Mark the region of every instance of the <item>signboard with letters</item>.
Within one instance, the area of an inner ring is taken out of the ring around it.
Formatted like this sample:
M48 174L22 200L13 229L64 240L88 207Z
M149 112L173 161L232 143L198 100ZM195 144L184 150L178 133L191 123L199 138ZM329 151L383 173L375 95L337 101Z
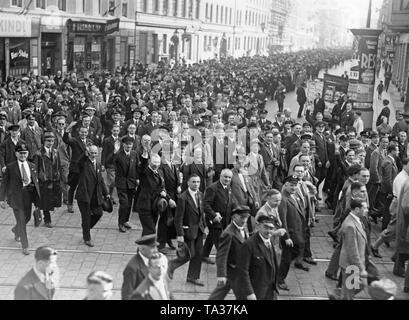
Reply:
M32 36L32 21L31 17L27 16L21 16L17 15L5 14L0 13L0 37L20 37L27 38Z
M110 34L114 32L119 31L120 18L111 20L106 23L91 22L81 21L72 21L71 19L67 20L68 33L81 33L86 34L93 33L102 34L100 35Z

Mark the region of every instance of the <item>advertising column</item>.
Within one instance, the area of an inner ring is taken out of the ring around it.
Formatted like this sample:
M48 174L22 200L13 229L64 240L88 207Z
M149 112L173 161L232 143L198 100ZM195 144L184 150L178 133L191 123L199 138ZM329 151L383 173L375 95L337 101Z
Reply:
M365 129L371 129L372 127L374 114L373 103L375 88L376 65L378 49L378 40L382 30L366 29L352 29L351 31L355 37L354 49L355 51L355 57L359 64L354 66L351 69L351 75L348 95L354 102L354 109L361 112L365 127Z

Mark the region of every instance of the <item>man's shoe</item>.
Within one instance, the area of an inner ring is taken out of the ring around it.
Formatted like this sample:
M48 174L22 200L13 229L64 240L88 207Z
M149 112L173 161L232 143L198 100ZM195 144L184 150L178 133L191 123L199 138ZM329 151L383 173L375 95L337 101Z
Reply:
M404 290L402 290L406 293L409 293L409 287L404 287Z
M310 271L310 268L300 263L295 263L294 266L297 269L299 269L307 272Z
M91 240L89 241L84 241L84 244L88 246L89 247L94 247L94 245L92 241Z
M132 226L127 222L126 222L122 225L127 229L132 229Z
M67 205L67 209L68 213L74 213L73 205Z
M173 251L174 250L176 250L176 248L171 241L168 241L167 244L169 248L169 249Z
M50 223L52 222L48 222L43 225L47 228L53 228L52 224Z
M286 283L280 283L277 285L280 290L286 291L290 291L290 290Z
M336 232L330 231L329 230L327 234L331 237L333 241L337 243L338 241L337 235L334 233Z
M120 226L119 227L119 232L124 233L126 233L127 229L122 225Z
M29 255L30 254L28 249L27 248L23 248L25 249L22 249L22 253L25 255Z
M215 263L214 260L213 260L209 257L203 257L202 260L202 262L212 265L216 264Z
M307 263L311 265L317 265L317 261L311 257L306 258L302 259Z
M187 282L190 283L194 284L194 285L203 287L206 285L203 283L204 282L198 279L187 279Z
M381 259L382 257L379 253L378 249L376 249L372 246L371 245L371 250L374 257Z
M327 270L325 273L325 277L332 280L337 281L338 281L338 277L336 275L330 274Z

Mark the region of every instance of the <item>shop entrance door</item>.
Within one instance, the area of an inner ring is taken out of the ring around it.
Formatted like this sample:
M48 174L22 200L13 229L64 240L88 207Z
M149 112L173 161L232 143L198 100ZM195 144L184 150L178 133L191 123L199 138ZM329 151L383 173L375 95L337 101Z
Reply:
M42 47L41 68L42 75L46 75L49 76L56 73L55 68L55 56L56 48L57 47L54 46L50 47Z

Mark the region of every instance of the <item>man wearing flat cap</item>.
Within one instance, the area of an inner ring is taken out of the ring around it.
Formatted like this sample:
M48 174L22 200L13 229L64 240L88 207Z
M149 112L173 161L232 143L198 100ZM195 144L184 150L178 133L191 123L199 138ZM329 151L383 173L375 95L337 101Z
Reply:
M237 267L240 257L240 250L244 242L248 239L249 235L245 227L250 216L250 208L245 206L235 207L232 213L232 222L223 232L220 237L218 250L216 255L217 277L218 281L217 286L209 297L209 300L224 300L231 288L237 299L239 297L238 290L239 285L236 280L237 278Z
M21 242L24 255L28 255L28 241L26 228L26 224L30 221L31 217L32 204L37 205L40 194L40 190L37 171L34 164L27 161L29 151L26 145L24 143L17 145L15 151L15 155L18 160L8 164L3 175L3 180L0 186L0 205L2 209L6 208L5 200L13 210L16 221L16 226L12 228L16 241Z
M49 246L43 246L36 249L35 254L35 264L31 270L19 281L14 291L14 300L52 300L54 296L56 287L57 287L59 280L59 272L57 262L57 252Z
M277 287L278 275L278 265L276 253L273 245L271 242L271 238L276 229L275 222L273 218L267 215L263 215L258 218L258 231L241 245L239 250L236 283L236 288L238 292L237 300L276 300L278 293Z
M156 235L154 234L143 236L134 242L137 244L137 252L128 263L126 267L123 272L123 282L121 290L121 294L122 300L130 300L133 293L148 275L149 260L152 255L157 252L157 247L158 243L156 240Z

